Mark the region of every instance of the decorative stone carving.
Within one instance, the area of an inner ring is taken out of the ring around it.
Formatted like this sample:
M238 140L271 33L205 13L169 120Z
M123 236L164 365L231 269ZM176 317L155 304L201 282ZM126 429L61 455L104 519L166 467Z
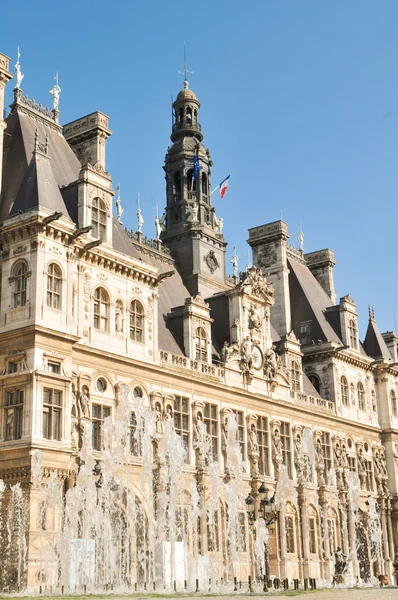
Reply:
M210 250L208 254L204 257L204 261L205 261L212 275L220 266L220 264L215 254L214 250Z
M115 327L116 333L122 333L123 331L123 305L121 300L117 300L115 304Z
M82 418L89 419L91 418L90 411L90 405L89 390L87 386L83 386L80 393L79 398L80 413Z
M374 464L374 470L375 478L377 486L377 490L380 496L388 495L388 474L383 445L378 447L374 448L373 452Z
M238 343L230 344L226 340L223 347L221 351L221 357L225 365L226 364L233 358L239 356L239 347Z
M273 381L277 375L281 367L281 361L280 356L276 354L275 350L275 346L270 347L265 353L264 362L264 375L268 381Z
M316 470L318 474L318 483L319 487L323 487L325 484L325 480L324 476L325 472L325 461L323 449L322 444L320 437L317 437L315 448Z
M362 490L366 490L367 468L367 462L365 457L363 453L363 448L359 447L357 454L358 473L360 481L360 485Z
M156 435L161 436L164 432L163 416L160 402L156 402L155 405L155 409L154 407L156 418Z
M297 480L300 485L303 485L305 481L305 459L303 454L302 445L302 440L301 431L296 430L295 434L294 453L294 463L296 470L297 476Z
M266 279L261 269L258 269L255 265L246 271L240 274L240 280L237 286L242 289L246 289L248 293L256 297L262 298L265 296L269 296L273 297L273 291L271 287L267 284Z
M283 462L283 444L282 440L280 436L280 428L279 430L280 423L276 421L273 428L272 435L272 458L274 466L275 471L275 475L277 475L279 471L279 467Z
M259 267L263 269L267 268L275 262L277 258L277 255L274 247L270 245L261 248L258 253L257 259L257 263Z

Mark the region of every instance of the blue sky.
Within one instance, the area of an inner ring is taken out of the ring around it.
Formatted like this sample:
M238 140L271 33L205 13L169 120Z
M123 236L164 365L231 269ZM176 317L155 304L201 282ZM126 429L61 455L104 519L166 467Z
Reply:
M20 44L24 94L50 106L54 72L59 71L61 123L65 123L98 109L109 115L113 135L107 146L107 167L116 186L120 181L125 211L122 222L131 229L136 227L136 195L140 192L145 219L144 234L154 238L154 204L165 205L165 182L162 167L171 129L171 99L183 85L177 72L183 65L183 41L187 42L188 68L194 71L189 82L202 104L200 115L205 145L210 148L213 162L213 188L231 171L231 184L224 200L213 194L217 215L224 217L224 235L229 243L228 262L236 243L241 269L245 263L247 229L282 217L288 224L292 243L296 246L300 220L305 234L305 252L331 246L336 255L335 284L338 297L350 292L357 303L362 339L366 328L368 303L375 306L376 318L382 331L394 328L393 306L398 317L396 262L398 131L398 2L394 0L270 0L178 2L149 1L46 2L34 3L26 0L18 3L18 17L12 4L3 7L0 50L16 61L16 49ZM7 86L7 103L12 102L12 85Z

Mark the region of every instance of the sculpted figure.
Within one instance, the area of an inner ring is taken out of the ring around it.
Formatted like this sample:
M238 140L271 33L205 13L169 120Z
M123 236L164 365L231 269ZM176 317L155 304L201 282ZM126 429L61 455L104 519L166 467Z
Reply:
M250 427L249 440L249 454L258 453L259 449L257 435L256 427L253 422Z
M335 574L340 574L340 575L344 573L347 566L346 556L342 551L340 547L337 547L335 553Z
M122 306L120 301L116 301L115 312L115 329L117 333L123 332L122 331L123 327L122 320Z
M209 437L207 433L207 428L202 418L202 413L198 412L195 423L194 424L194 441L198 442L199 443L205 443L209 441Z
M302 445L301 434L297 433L294 448L294 462L296 470L299 483L301 483L303 479L304 471L304 458L302 449Z
M161 406L159 402L156 402L155 406L156 422L156 434L161 435L163 434L164 430Z
M236 343L231 345L226 341L225 340L221 353L222 360L226 363L233 357L231 356L238 354L238 347Z
M229 430L228 421L228 417L226 417L223 426L223 444L226 449L228 442L228 434Z
M265 364L264 368L267 379L272 380L274 379L279 369L279 367L276 353L275 352L275 346L273 346L265 352Z
M258 312L256 307L252 306L250 310L249 321L249 329L254 329L258 331L261 330L262 324L263 319L258 315Z
M87 387L83 385L83 387L80 394L80 404L81 416L84 418L90 419L90 405L89 392Z
M165 418L165 423L168 423L170 428L174 430L174 421L172 409L170 405L167 405L166 409Z
M275 427L273 434L272 457L277 469L283 462L283 443L281 439L279 429Z
M359 448L357 460L358 460L358 473L362 490L366 489L367 467L367 462L365 457L363 453L363 449Z

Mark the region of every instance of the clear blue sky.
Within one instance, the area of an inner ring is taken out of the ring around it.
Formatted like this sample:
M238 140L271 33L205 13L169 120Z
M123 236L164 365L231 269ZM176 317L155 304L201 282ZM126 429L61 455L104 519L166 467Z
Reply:
M44 104L52 103L48 91L58 70L62 92L60 102L61 122L65 123L98 109L109 115L113 135L107 145L107 166L115 185L121 182L124 225L136 228L136 195L140 191L145 217L144 234L154 237L154 204L165 205L165 182L162 167L171 129L170 95L176 96L183 82L177 72L183 64L183 41L187 42L188 68L194 71L189 82L202 104L200 116L206 146L210 148L213 161L213 187L230 172L234 173L225 200L213 195L218 215L224 217L224 235L229 243L228 260L236 243L242 269L245 263L247 229L282 217L288 224L292 243L296 246L300 220L305 234L305 252L331 246L336 255L335 282L338 297L350 292L358 306L362 339L365 332L368 304L373 304L381 331L394 328L393 305L398 316L397 240L398 144L398 2L394 0L284 0L176 2L152 1L78 1L33 3L25 0L17 4L7 3L2 8L0 50L14 59L20 44L24 93ZM11 103L13 85L8 85L7 100Z

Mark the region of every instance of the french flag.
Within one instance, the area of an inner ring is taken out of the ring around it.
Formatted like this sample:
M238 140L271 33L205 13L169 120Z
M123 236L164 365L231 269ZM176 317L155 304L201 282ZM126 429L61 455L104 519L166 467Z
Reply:
M226 191L228 187L229 183L230 173L219 185L220 190L220 194L221 198L224 198Z

